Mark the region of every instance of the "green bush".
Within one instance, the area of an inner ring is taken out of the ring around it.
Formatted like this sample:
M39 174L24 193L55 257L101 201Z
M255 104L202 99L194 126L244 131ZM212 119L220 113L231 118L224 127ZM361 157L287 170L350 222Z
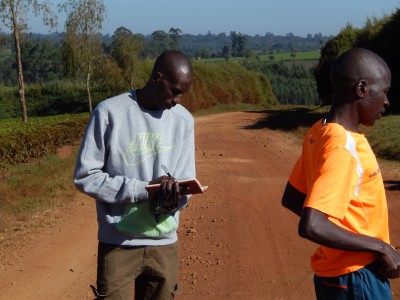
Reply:
M24 124L18 119L0 120L0 163L9 163L9 164L30 162L34 159L43 157L45 155L54 154L61 145L71 145L75 144L77 140L80 140L86 127L89 115L85 114L70 115L61 115L53 117L34 117L30 118L28 124Z

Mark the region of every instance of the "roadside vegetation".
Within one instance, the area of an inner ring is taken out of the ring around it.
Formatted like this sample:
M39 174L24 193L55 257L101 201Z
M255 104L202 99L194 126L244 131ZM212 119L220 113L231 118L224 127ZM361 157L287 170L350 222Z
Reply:
M26 163L11 165L2 165L0 168L0 192L1 196L0 207L0 247L9 244L15 239L19 239L24 235L41 226L51 226L55 223L53 214L54 210L71 203L75 198L76 190L72 182L72 177L76 156L77 155L73 155L63 158L54 154L45 156L41 159Z
M50 117L33 117L25 124L16 119L10 119L0 120L0 166L3 164L14 164L30 162L38 158L51 154L55 154L60 147L66 145L73 145L82 137L89 115L85 112L84 114L66 115L61 115Z
M193 64L195 79L190 92L183 97L184 104L191 112L212 107L218 103L226 103L275 104L278 103L268 79L265 74L249 70L237 63L231 62L222 62L217 65L194 62ZM75 114L89 111L86 96L86 88L84 83L70 80L62 80L44 83L26 85L26 95L29 100L27 104L28 116L46 116L64 114ZM93 108L102 100L129 90L128 86L112 76L108 78L118 81L102 81L92 86L91 92ZM17 87L4 87L3 90L0 84L0 118L17 118L20 114ZM135 87L143 86L150 73L154 61L144 60L137 65L140 70L136 76Z

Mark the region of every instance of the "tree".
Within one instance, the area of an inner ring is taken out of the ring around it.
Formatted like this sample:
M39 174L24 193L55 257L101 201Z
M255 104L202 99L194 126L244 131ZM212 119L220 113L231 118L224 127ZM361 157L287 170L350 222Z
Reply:
M162 53L164 51L169 49L170 42L170 38L169 34L161 30L156 30L158 31L154 31L151 35L151 46L153 50L153 56L156 57Z
M63 61L66 72L68 76L78 78L86 76L86 85L88 100L89 112L92 113L92 104L90 84L95 64L104 58L104 54L99 33L102 27L102 23L105 16L106 10L102 0L68 0L59 6L60 11L64 11L68 14L65 25L66 33L63 43Z
M171 27L169 31L169 35L171 42L171 46L170 44L171 49L178 50L179 50L181 37L182 32L179 28L175 28Z
M43 23L51 28L56 27L57 20L51 9L50 5L47 1L29 0L0 0L0 18L6 27L7 27L12 31L16 56L16 60L18 73L19 92L21 105L22 121L26 124L28 119L25 95L25 88L21 50L22 35L24 31L28 29L28 13L31 9L35 17L42 15Z
M236 33L234 30L230 35L232 44L231 48L232 50L232 55L235 56L244 57L246 53L247 43L247 37L239 32L240 33Z
M313 72L315 78L317 83L317 90L320 97L324 105L330 105L332 100L332 96L333 90L330 82L329 75L329 71L332 64L336 58L346 51L350 49L359 43L360 30L355 28L354 29L352 25L348 24L341 31L337 36L326 42L326 44L321 48L321 52L320 58L318 64L314 67Z
M231 50L229 46L228 45L224 45L226 46L223 46L222 51L222 55L221 53L222 57L226 60L230 60L229 59L231 56Z
M112 37L112 55L121 69L122 71L122 75L128 84L131 89L134 85L134 81L140 54L143 49L144 43L144 37L140 35L134 35L130 30L123 27L119 27L114 33Z
M24 73L24 78L27 83L41 82L58 79L62 79L62 65L59 63L61 59L61 50L59 46L57 46L55 42L50 40L43 40L28 38L22 43L22 62Z

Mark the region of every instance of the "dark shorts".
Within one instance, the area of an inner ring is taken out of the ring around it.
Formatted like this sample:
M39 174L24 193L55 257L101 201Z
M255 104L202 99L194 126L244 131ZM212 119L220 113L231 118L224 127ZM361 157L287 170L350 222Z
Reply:
M98 246L97 288L93 288L99 299L131 299L134 290L135 299L172 299L177 289L178 261L178 243L162 246L121 247L117 245L107 244L100 242Z
M390 284L388 279L379 274L380 263L377 261L364 267L357 271L338 277L320 277L316 275L314 277L314 283L316 294L318 300L373 300L377 299L382 300L388 300L392 299Z

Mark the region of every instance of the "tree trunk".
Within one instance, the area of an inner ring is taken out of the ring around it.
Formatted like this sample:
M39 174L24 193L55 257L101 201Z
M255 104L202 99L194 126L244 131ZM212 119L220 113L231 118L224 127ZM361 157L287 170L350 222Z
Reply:
M89 62L89 66L88 70L86 83L88 99L89 111L91 115L92 113L92 102L90 89L90 85L91 69L91 62Z
M21 57L20 38L20 33L17 22L17 18L15 10L11 7L12 14L12 18L15 44L16 52L16 56L18 69L19 91L21 106L22 118L22 122L26 124L28 119L27 112L25 94L24 80L23 75L22 61Z

